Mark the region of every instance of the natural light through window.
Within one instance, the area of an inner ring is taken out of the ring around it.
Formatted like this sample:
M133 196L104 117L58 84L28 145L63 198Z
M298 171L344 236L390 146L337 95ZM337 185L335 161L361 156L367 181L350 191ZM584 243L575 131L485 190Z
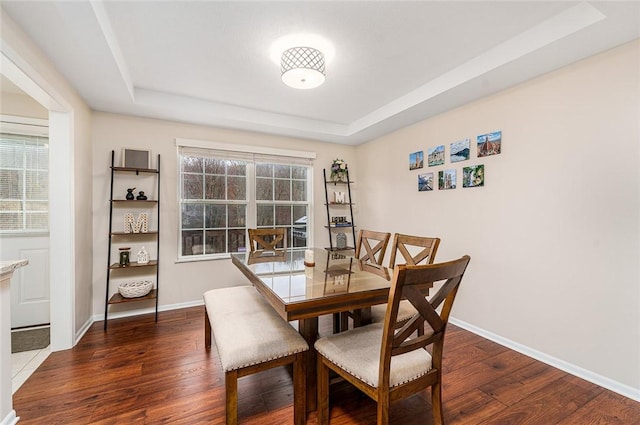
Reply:
M48 198L49 162L48 137L4 133L0 133L0 232L46 232L49 228Z
M178 257L182 259L219 258L235 252L247 251L247 228L262 228L285 227L287 235L287 247L307 247L310 239L310 228L308 224L311 208L310 179L312 167L310 160L285 156L181 146L178 151L180 187L180 231Z

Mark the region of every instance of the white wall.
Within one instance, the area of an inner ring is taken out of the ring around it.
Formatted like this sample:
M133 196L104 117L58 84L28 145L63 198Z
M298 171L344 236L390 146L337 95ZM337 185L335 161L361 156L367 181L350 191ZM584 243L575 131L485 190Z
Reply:
M446 260L470 253L471 261L452 316L473 326L565 362L612 384L618 391L640 399L639 188L640 42L635 41L490 97L443 114L358 147L359 200L361 207L360 225L372 229L440 237L442 241L436 260ZM426 167L426 154L429 147L445 144L448 158L450 142L472 137L471 160L437 167ZM428 192L417 192L417 174L451 168L458 169L458 189ZM503 131L502 155L476 158L475 136L497 130ZM485 164L485 188L461 188L462 166ZM426 169L408 171L408 153L424 150Z
M3 63L2 75L11 76L11 81L49 110L50 140L50 206L51 229L50 234L51 249L52 325L52 350L70 348L91 318L91 268L92 262L91 239L91 164L90 109L42 52L4 11L0 11L1 26L2 53L9 60Z
M93 311L98 319L104 314L108 237L110 167L111 149L116 150L116 163L121 164L121 149L125 147L151 150L154 168L156 155L161 154L161 239L159 308L163 309L198 303L202 303L202 294L211 288L246 284L246 279L231 263L230 259L180 263L176 263L178 238L178 182L176 138L183 138L252 146L266 146L283 149L316 152L317 158L314 163L314 219L313 230L316 246L328 246L328 234L326 228L326 215L322 169L330 166L332 160L338 157L343 158L349 163L355 163L355 147L207 127L105 113L94 112L92 121L93 145L93 225L94 229L93 294ZM115 317L125 311L129 314L148 311L150 307L137 303L130 303L125 306L109 306ZM141 244L132 244L132 253L137 252ZM116 291L115 285L111 285L111 293ZM132 187L138 184L132 181Z

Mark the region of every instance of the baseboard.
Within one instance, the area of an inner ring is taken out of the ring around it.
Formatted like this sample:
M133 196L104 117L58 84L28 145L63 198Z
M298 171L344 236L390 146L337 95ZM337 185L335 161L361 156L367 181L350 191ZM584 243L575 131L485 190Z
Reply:
M121 312L109 313L108 320L120 318L132 317L147 314L151 314L155 312L155 307L141 309L126 311ZM204 304L204 300L197 300L188 302L159 306L158 310L159 312L168 311L185 308L200 306ZM104 314L97 314L92 317L93 322L104 321Z
M453 324L473 333L497 343L508 348L535 359L575 376L612 391L631 399L640 402L640 390L585 369L560 359L554 357L503 337L463 321L451 317L449 321Z
M81 328L77 331L75 337L74 346L79 342L84 335L89 329L90 327L94 322L95 321L93 317L89 317L85 322Z
M11 410L0 423L0 425L14 425L18 422L20 418L16 416L16 414L15 410Z

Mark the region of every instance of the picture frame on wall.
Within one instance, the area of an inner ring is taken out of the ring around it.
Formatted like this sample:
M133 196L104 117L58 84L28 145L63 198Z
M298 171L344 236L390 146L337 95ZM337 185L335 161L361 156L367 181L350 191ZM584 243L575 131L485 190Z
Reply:
M432 191L434 187L434 173L427 173L423 174L419 174L418 177L418 190L421 191Z
M122 166L125 168L146 169L150 169L151 167L150 163L151 153L149 150L145 150L128 148L122 148Z
M428 149L428 166L430 167L439 165L443 165L445 162L445 145L440 145L435 147Z
M450 144L450 159L451 163L462 161L469 160L470 156L470 140L469 138L457 141Z
M478 187L484 186L485 174L484 164L480 164L482 165L471 166L463 168L463 188Z
M424 164L424 155L423 151L416 151L418 152L411 153L409 156L409 169L412 170L423 168Z
M446 170L438 171L438 186L439 190L446 190L455 189L456 187L457 173L456 169L450 169Z
M483 157L500 154L501 153L502 131L495 131L495 132L479 135L477 137L477 157Z

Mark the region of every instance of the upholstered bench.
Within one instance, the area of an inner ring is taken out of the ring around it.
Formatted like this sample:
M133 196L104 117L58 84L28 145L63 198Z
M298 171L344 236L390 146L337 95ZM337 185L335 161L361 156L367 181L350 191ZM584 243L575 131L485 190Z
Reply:
M306 423L306 392L304 352L309 349L307 342L293 327L278 315L253 286L238 286L207 291L203 296L205 304L205 346L211 348L211 336L213 332L221 364L225 374L226 412L226 425L236 425L238 401L237 380L241 377L286 364L293 364L294 404L294 424L299 425Z

